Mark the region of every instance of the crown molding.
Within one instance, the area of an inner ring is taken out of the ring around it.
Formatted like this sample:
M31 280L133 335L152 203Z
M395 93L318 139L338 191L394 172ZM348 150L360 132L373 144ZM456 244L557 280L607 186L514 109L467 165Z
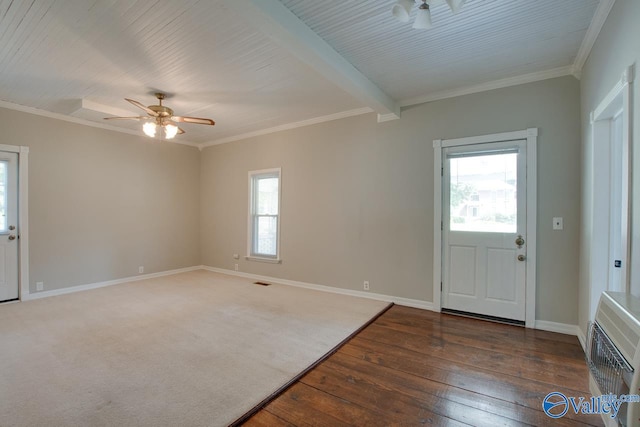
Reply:
M470 94L545 80L574 74L573 65L566 66L484 83L445 91L437 92L413 98L402 100L399 104L403 107ZM365 107L291 123L256 131L231 136L204 143L198 146L202 150L208 147L232 142L286 130L293 129L373 112L371 108ZM378 115L378 123L397 118L389 115Z
M135 131L92 121L49 111L17 104L6 101L0 100L0 108L12 110L68 122L81 125L113 131L141 137L144 136L139 132ZM200 145L196 143L188 141L165 141L169 143L189 146L194 147L199 147Z
M574 73L578 78L581 73L583 67L592 49L609 14L616 0L600 0L591 22L587 30L573 64Z
M373 108L365 107L363 108L355 109L318 117L301 121L290 123L256 131L249 132L215 140L199 145L201 150L208 147L227 143L249 138L264 135L281 131L294 129L311 125L317 124L349 117L361 115L373 112Z
M423 103L477 93L492 90L550 79L569 75L573 75L573 66L565 66L557 68L497 80L469 86L427 94L422 96L401 100L400 105L405 107Z

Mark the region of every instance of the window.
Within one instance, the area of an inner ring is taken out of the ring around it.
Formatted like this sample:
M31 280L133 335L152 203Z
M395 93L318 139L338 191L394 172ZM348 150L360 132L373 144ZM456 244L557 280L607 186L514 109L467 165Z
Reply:
M249 231L248 254L247 259L270 262L280 262L279 255L279 239L280 217L279 207L280 201L280 169L273 169L249 172Z
M453 154L448 154L449 168L449 177L450 231L515 233L517 229L517 199L512 196L517 190L518 153L511 149L507 149L489 153Z

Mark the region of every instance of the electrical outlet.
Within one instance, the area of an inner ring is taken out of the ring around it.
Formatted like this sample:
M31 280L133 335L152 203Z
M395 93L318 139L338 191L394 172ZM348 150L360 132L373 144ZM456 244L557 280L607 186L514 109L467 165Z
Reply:
M237 260L238 258L239 260L239 254L235 253L234 255L233 253L233 258Z
M39 291L43 291L44 289L44 282L36 282L36 290Z
M369 281L364 281L363 288L365 291L369 291L370 289L370 285Z
M237 271L239 270L239 264L235 263L237 264L234 264L234 270Z
M144 266L139 266L138 270L139 274L140 274L144 273Z

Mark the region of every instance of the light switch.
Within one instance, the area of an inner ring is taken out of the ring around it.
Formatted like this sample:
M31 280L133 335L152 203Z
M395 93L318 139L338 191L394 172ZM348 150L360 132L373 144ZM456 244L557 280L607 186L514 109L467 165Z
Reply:
M563 217L554 217L553 220L553 230L563 230Z

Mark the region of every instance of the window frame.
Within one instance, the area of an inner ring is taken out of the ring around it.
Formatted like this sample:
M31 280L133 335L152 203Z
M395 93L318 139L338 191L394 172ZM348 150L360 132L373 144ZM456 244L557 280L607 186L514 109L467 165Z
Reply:
M280 253L281 231L281 221L282 177L281 168L272 168L268 169L248 171L248 226L247 253L246 260L273 263L281 263ZM252 249L257 246L254 244L257 237L256 233L255 219L257 215L255 211L257 194L255 192L256 185L257 180L267 178L278 178L278 207L276 215L266 215L276 218L276 225L277 229L276 236L276 256L267 254L255 253Z

